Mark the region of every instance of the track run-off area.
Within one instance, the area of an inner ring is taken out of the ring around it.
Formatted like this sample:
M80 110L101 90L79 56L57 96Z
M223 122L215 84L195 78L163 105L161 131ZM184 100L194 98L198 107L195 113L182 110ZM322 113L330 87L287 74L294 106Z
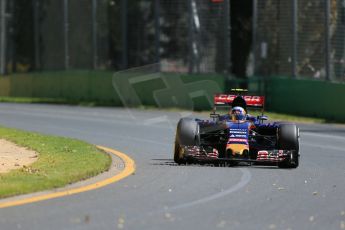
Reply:
M96 145L106 146L126 154L135 161L136 173L121 180L96 189L61 197L0 209L0 229L144 229L302 229L345 229L345 127L340 125L322 124L298 124L301 132L300 149L300 166L296 169L279 169L275 167L253 166L242 165L235 167L216 167L195 165L179 166L172 161L173 143L177 121L183 116L194 115L187 112L172 112L153 110L141 110L118 108L94 108L71 106L15 104L0 104L0 125L48 134L77 138Z

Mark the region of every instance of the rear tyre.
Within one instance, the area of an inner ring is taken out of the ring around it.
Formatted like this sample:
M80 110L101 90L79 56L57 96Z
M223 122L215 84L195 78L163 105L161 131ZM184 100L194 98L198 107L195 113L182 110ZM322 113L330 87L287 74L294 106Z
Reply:
M278 129L277 144L278 149L287 150L292 150L291 155L288 159L278 164L278 167L283 168L297 168L299 165L299 130L296 126L295 124L281 124Z

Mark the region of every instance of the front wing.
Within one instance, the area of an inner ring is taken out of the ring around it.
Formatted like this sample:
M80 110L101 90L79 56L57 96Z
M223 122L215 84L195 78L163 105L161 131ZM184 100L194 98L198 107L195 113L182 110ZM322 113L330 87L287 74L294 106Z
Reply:
M294 150L280 150L276 149L272 150L261 150L257 152L256 159L250 158L233 157L227 158L223 158L219 157L218 149L217 151L214 147L212 151L207 151L203 148L198 146L184 146L183 149L184 156L189 159L192 159L202 161L236 161L249 162L272 163L277 163L292 159Z

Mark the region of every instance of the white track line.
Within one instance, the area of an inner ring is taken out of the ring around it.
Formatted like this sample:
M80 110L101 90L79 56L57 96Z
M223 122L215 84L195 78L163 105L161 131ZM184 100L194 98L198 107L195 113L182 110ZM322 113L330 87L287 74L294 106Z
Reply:
M228 189L212 195L196 200L190 202L177 205L170 207L166 210L164 211L175 211L181 209L183 209L202 204L221 198L239 190L245 186L250 182L252 176L248 169L242 169L241 167L240 171L241 170L243 174L240 181L236 184Z
M345 141L345 137L341 136L332 135L324 134L319 134L307 132L301 132L303 138L304 135L318 137L329 138L333 139L337 139Z

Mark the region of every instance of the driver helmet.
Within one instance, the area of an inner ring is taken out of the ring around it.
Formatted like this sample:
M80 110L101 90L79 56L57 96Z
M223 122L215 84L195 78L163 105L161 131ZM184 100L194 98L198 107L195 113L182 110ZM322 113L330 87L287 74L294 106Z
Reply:
M233 107L230 112L230 116L232 121L242 121L246 120L246 113L244 109L242 107L236 106L237 107Z

